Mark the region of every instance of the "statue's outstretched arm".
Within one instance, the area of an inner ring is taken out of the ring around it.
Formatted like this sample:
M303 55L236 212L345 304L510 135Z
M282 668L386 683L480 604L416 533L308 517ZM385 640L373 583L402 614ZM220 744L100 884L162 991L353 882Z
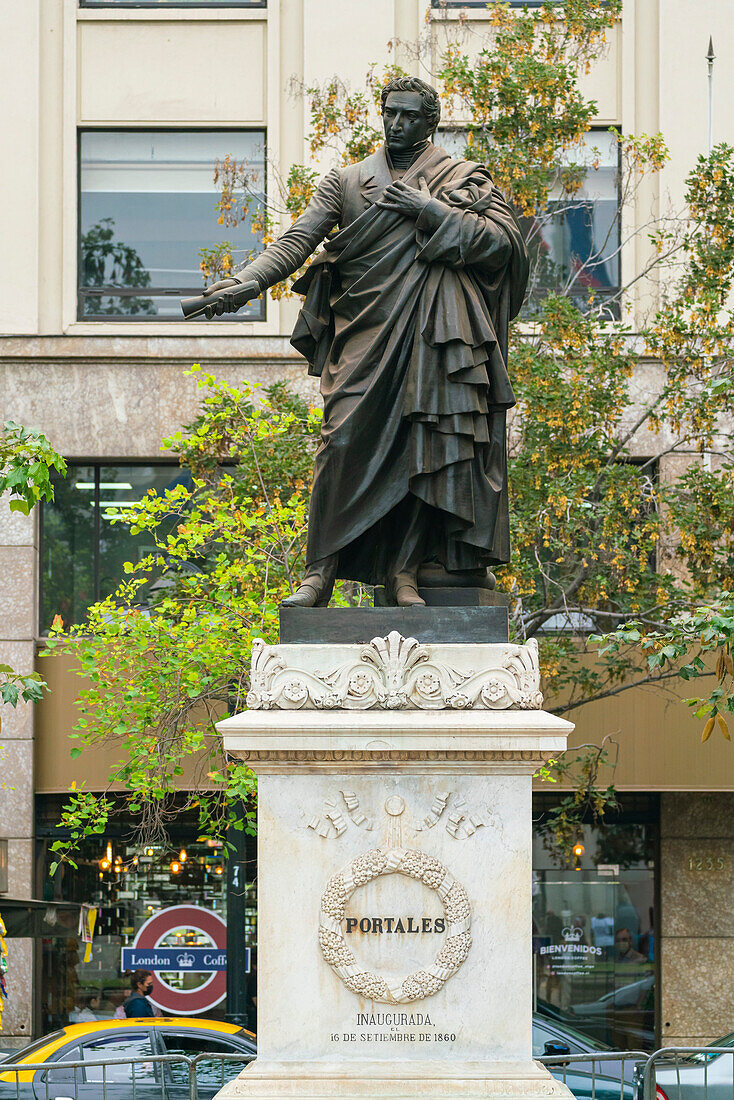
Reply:
M185 317L193 317L203 314L208 318L225 313L236 312L248 302L258 297L263 291L299 269L339 220L341 212L341 182L338 170L332 170L323 180L312 197L305 211L287 230L250 264L237 274L212 284L202 295L181 301Z
M235 277L241 283L255 279L261 291L279 282L299 269L339 221L341 210L341 181L337 170L332 170L323 180L312 197L306 209L286 231Z

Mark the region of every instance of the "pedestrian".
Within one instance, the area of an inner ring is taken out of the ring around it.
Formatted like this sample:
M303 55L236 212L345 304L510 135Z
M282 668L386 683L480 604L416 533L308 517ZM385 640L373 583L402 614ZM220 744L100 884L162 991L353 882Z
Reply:
M138 969L131 974L130 981L130 993L122 1006L126 1018L154 1017L154 1009L148 998L153 988L153 975L150 970Z

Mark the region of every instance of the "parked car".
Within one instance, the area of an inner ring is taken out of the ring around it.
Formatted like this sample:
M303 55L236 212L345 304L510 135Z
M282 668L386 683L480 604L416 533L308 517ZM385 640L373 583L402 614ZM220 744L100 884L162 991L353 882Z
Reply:
M142 1019L113 1020L70 1025L33 1043L0 1062L0 1098L11 1097L21 1100L101 1100L106 1082L105 1100L174 1100L190 1100L187 1063L146 1061L156 1055L182 1055L189 1058L202 1054L212 1056L203 1058L195 1065L199 1100L211 1100L226 1081L237 1075L256 1054L255 1035L228 1023L187 1018L155 1017ZM133 1083L133 1065L103 1066L99 1063L116 1058L135 1058ZM48 1070L22 1070L24 1065L48 1064ZM64 1064L70 1062L84 1062L80 1070ZM217 1055L233 1055L233 1060L220 1059Z
M709 1045L714 1048L724 1047L731 1048L732 1054L723 1053L719 1054L703 1052L685 1056L679 1056L677 1060L660 1061L655 1063L655 1076L657 1100L730 1100L734 1092L734 1032ZM638 1098L642 1099L642 1073L637 1074Z
M585 1062L548 1066L549 1072L568 1086L577 1100L634 1100L634 1060L623 1061L621 1058L600 1063ZM532 1035L533 1057L541 1059L549 1056L610 1053L612 1049L607 1045L592 1039L577 1030L536 1012L533 1017Z

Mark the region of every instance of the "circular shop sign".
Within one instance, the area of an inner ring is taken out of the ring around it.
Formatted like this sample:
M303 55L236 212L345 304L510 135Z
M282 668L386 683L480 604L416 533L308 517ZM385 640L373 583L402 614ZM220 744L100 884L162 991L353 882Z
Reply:
M157 948L173 932L179 929L189 929L200 933L210 941L214 949L227 950L226 922L212 911L190 905L179 905L164 909L150 917L137 932L132 946L138 950ZM208 1011L226 998L226 970L214 970L199 986L188 990L175 988L164 981L158 972L153 971L153 988L149 999L165 1013L173 1015L193 1015Z
M438 859L418 850L394 849L373 849L357 857L329 880L321 900L319 927L319 942L324 959L352 992L374 1001L394 1004L411 1002L437 993L464 962L471 946L471 907L465 890ZM347 903L356 889L378 877L393 873L399 873L421 881L438 894L444 906L447 936L435 960L429 967L414 972L392 985L381 975L367 971L358 963L344 936L343 925Z

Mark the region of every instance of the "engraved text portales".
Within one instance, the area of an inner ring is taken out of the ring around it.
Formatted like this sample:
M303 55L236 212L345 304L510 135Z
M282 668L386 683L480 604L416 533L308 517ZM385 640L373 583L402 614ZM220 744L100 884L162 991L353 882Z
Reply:
M324 958L344 984L355 993L375 1001L396 1004L418 1000L437 993L464 962L471 946L471 907L465 890L438 859L422 851L399 849L373 849L357 857L329 880L321 900L319 927L319 941ZM366 971L360 966L345 939L343 929L347 902L357 888L380 876L398 873L419 880L438 894L444 906L447 937L432 964L409 975L397 983L390 983L379 974Z

